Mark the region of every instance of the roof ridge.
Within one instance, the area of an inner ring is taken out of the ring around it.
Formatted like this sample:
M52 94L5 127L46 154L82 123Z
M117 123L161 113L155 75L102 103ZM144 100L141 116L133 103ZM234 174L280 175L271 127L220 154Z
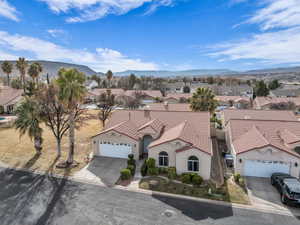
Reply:
M262 122L260 121L267 122L295 122L300 123L300 121L298 120L269 120L265 119L261 120L262 119L250 119L252 118L248 119L242 119L232 118L228 120L233 121L231 120L240 121L258 121Z

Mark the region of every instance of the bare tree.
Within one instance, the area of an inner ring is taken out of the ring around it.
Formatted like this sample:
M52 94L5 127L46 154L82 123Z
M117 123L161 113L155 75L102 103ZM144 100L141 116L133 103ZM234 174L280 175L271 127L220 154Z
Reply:
M103 127L105 126L105 122L110 116L113 109L115 105L115 95L114 95L110 92L112 91L108 89L106 92L101 94L97 102L98 102L97 105L100 110L99 115L99 119L101 120Z

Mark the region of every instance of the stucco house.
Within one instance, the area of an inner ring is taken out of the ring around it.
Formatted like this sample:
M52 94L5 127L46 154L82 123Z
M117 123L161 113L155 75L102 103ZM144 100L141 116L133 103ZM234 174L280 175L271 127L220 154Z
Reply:
M205 179L209 179L210 177L212 150L210 131L210 115L206 112L201 113L168 111L153 111L145 109L146 110L116 110L112 115L107 124L102 132L92 138L94 155L122 158L127 158L129 154L133 154L136 160L148 157L154 158L158 167L176 167L177 173L192 172L198 173Z
M152 111L176 111L187 112L192 111L190 105L191 104L180 103L176 104L178 103L169 104L168 102L163 102L165 103L155 103L147 104L147 106L144 106L148 109Z
M1 86L0 89L0 107L2 108L1 110L5 113L12 113L14 109L16 104L22 100L23 96L23 90L19 89L15 89L7 86Z
M165 101L169 103L176 103L187 102L190 97L191 99L192 95L191 93L169 93L171 94L166 94L168 95L164 98L164 102Z
M243 96L216 96L216 100L218 100L219 106L233 107L239 109L247 109L251 107L251 102L249 97Z
M260 109L269 110L272 104L276 104L292 102L295 104L296 108L296 110L300 109L300 97L256 97L253 102L253 107L256 109Z
M299 177L300 173L300 122L294 121L281 120L278 117L278 120L232 119L229 120L226 126L226 141L229 149L234 158L234 168L235 172L245 176L266 177L270 177L273 172L281 172L291 174L292 176Z

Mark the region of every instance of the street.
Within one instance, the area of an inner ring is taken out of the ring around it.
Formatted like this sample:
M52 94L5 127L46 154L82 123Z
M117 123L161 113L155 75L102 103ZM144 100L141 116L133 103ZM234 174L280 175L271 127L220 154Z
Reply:
M255 211L189 200L185 200L157 195L149 195L110 188L108 188L61 179L43 175L38 175L31 173L5 169L3 168L0 173L0 217L1 225L42 225L46 224L69 225L95 225L164 225L168 224L177 225L208 224L236 225L234 224L249 225L257 224L264 225L292 225L300 223L300 218L295 217L264 213Z

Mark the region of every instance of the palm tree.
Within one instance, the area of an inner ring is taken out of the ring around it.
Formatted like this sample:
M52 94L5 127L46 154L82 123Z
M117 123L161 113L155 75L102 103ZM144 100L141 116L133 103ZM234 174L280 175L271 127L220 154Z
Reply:
M112 71L110 70L108 70L106 74L107 79L109 82L109 88L111 88L111 82L113 75Z
M56 81L58 85L60 93L60 97L62 101L64 101L69 111L69 151L68 158L66 164L69 165L73 164L74 153L75 143L75 111L78 106L82 101L84 96L86 92L85 83L85 74L77 71L76 69L66 69L62 68L58 73L58 78Z
M7 85L10 86L10 75L12 72L13 67L12 63L8 61L4 61L1 66L1 67L3 71L3 72L7 74Z
M208 88L198 88L196 92L195 92L190 100L191 106L190 106L193 111L208 111L212 113L214 112L218 104L218 102L215 98L215 96L212 90Z
M23 136L26 132L32 141L33 138L34 140L34 145L37 154L40 154L42 149L42 141L43 143L42 134L43 130L40 126L41 122L42 122L41 117L41 112L39 104L37 102L30 98L25 98L25 99L17 108L15 112L17 116L17 118L14 124L15 128L20 131L20 136Z
M43 69L41 65L39 63L35 62L31 64L28 70L28 73L29 75L36 84L38 81L39 74L41 73Z
M28 66L28 64L25 58L21 57L20 57L16 63L16 67L19 71L20 73L20 77L23 87L25 87L25 82L26 70Z

